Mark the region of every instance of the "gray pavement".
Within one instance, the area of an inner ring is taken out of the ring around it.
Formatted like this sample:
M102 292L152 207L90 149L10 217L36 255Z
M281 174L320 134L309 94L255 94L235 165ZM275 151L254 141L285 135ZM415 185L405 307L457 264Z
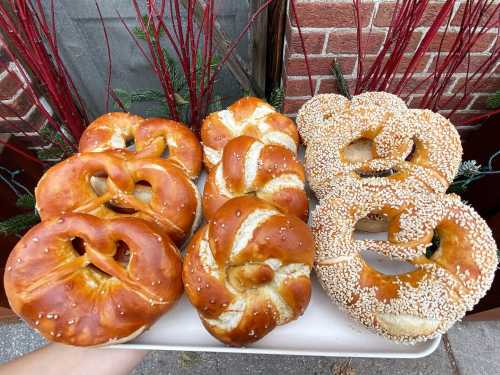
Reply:
M448 333L437 350L428 357L417 359L397 359L341 358L231 354L154 351L148 354L143 361L134 371L132 375L169 374L229 374L233 375L242 374L321 374L344 375L398 374L481 375L500 374L500 321L488 322L463 322L456 325ZM47 342L23 323L18 322L0 325L0 362L4 362L41 347Z

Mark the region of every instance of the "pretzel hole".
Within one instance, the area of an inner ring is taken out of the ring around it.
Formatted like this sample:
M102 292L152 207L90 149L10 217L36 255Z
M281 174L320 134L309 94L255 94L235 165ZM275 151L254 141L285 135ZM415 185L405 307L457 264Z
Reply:
M117 205L114 201L109 201L103 204L108 209L116 213L120 214L124 214L131 215L137 213L138 211L133 208L129 207L125 207Z
M385 232L387 235L389 225L389 221L388 216L382 213L377 212L373 211L374 212L369 212L366 216L358 220L355 225L355 229L359 231L372 233Z
M361 137L353 141L342 150L343 158L347 161L352 163L368 161L373 159L373 154L372 150L373 146L373 142L370 138Z
M408 273L416 270L416 268L413 264L399 259L395 259L382 255L370 250L363 250L360 254L365 263L369 266L376 271L385 275L399 275Z
M375 177L380 178L388 177L397 173L398 173L398 169L396 168L391 168L387 169L378 171L372 171L356 170L355 172L359 177L364 178L371 178Z
M416 155L417 145L415 139L412 144L412 147L409 154L406 156L405 161L412 161L412 160Z
M434 232L431 243L426 249L426 251L425 256L429 259L433 258L432 257L440 247L440 238L439 234L435 229Z
M144 203L149 203L151 202L152 192L152 187L151 185L148 181L142 180L136 182L134 193L133 193L135 197Z
M85 242L81 237L76 237L71 240L71 244L77 256L81 256L85 255L86 252L85 247ZM91 263L90 263L86 265L86 268L92 271L96 274L103 278L108 278L113 277L107 273Z
M125 268L127 268L130 260L130 250L127 244L123 241L120 240L116 242L116 251L113 257L115 261Z
M90 177L90 184L94 192L97 196L101 196L106 193L108 189L107 182L107 178L108 178L107 174L103 173L99 173Z

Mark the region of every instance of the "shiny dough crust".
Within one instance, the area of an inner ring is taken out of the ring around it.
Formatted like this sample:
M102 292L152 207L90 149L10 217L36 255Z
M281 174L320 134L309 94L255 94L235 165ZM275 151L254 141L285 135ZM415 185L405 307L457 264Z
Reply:
M295 123L289 118L278 112L270 105L258 98L252 97L244 97L231 105L225 110L215 112L210 114L203 120L200 133L203 146L205 166L210 169L217 165L221 159L224 146L233 138L243 135L247 135L256 138L265 144L279 145L286 148L296 155L299 142L299 137Z
M211 219L222 205L230 199L238 196L254 193L258 197L273 204L283 212L295 215L303 220L307 220L308 214L308 200L305 190L305 175L303 167L296 159L292 152L280 146L267 145L252 137L246 136L241 136L228 142L224 148L222 159L218 165L210 171L205 185L203 197L203 207L206 218Z
M35 189L36 203L41 219L46 220L70 212L88 213L103 218L109 218L121 216L135 216L156 223L179 245L187 236L192 227L196 226L201 214L201 199L195 185L175 163L159 158L135 158L126 152L114 151L103 151L77 154L55 165L45 172ZM110 203L126 210L122 213L109 207ZM147 182L150 186L140 184L141 180Z
M120 112L115 112L100 116L86 128L80 139L79 152L98 152L113 149L124 149L129 141L133 141L135 148L134 156L139 158L160 157L168 149L167 159L176 163L184 170L191 179L197 178L201 170L202 151L201 145L196 136L186 125L172 120L160 118L151 118L145 119L139 116Z
M182 294L181 259L177 249L168 237L146 221L130 217L107 220L84 214L66 214L42 222L31 229L18 243L9 256L4 277L5 290L12 310L48 340L78 346L98 346L129 341L143 332L158 318L170 309ZM120 264L114 257L117 252L117 241L122 241L129 247L130 259L127 265ZM84 239L85 253L79 254L71 244L74 237Z
M313 239L309 227L303 222L294 216L282 214L271 205L257 198L248 196L231 199L219 209L213 219L196 233L188 246L183 268L183 280L188 298L198 310L203 323L209 332L221 341L229 345L240 346L248 344L261 338L271 331L275 326L284 324L299 317L304 311L309 303L311 292L311 283L309 276L313 261Z

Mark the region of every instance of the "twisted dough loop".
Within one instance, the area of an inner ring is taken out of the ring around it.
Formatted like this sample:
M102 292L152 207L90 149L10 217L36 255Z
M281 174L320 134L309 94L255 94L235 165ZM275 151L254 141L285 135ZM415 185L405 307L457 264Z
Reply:
M384 171L393 180L408 180L413 184L426 191L444 192L455 176L461 160L462 149L458 133L452 124L442 116L427 110L419 110L407 109L403 102L395 96L387 93L371 92L354 97L351 102L344 98L333 94L315 96L302 107L297 118L297 123L302 136L309 143L306 152L306 172L311 187L320 198L324 197L335 183L338 176L349 175L355 178Z
M69 214L44 221L31 229L19 242L8 257L4 281L6 293L12 309L30 325L49 340L77 346L94 346L128 341L140 334L165 312L169 310L182 294L181 263L179 252L167 236L158 231L148 222L134 218L120 218L108 220L85 214ZM126 244L130 252L130 259L126 267L115 260L119 241ZM85 251L80 255L71 244L74 237L83 238Z
M343 186L341 191L334 192L323 200L312 214L313 230L316 242L315 268L321 284L330 297L355 318L368 327L393 340L409 343L424 341L446 331L454 322L462 318L467 310L471 309L491 286L497 263L496 246L488 226L473 209L465 205L455 196L410 191L391 186L366 186L362 189L353 184ZM353 233L356 222L371 212L387 215L388 223L388 241L362 240L353 240ZM398 275L383 274L370 267L361 256L361 252L368 249L382 255L407 261L415 267L414 271ZM434 229L440 238L438 249L428 260L424 254L432 239Z
M204 190L203 205L205 216L209 219L213 217L218 208L230 199L234 197L255 192L256 196L269 202L279 208L282 212L295 215L305 221L308 217L308 200L304 189L305 179L303 167L295 158L292 152L280 146L266 145L254 138L247 136L241 136L228 142L224 148L222 159L218 165L210 171Z
M192 179L197 178L201 170L202 151L201 146L195 134L184 125L176 121L160 118L151 118L147 119L127 113L117 112L106 114L98 118L87 127L80 140L79 152L98 152L113 149L125 149L129 141L133 141L135 148L134 156L139 158L160 157L168 148L168 155L167 159L178 164L187 174Z
M178 245L187 235L201 214L201 200L196 187L176 164L157 158L148 158L138 159L125 152L113 151L100 152L77 154L50 168L41 178L35 190L37 206L41 219L45 220L67 212L87 213L104 218L123 216L135 216L156 223L171 236ZM106 182L98 190L91 184L96 176L103 176L102 181ZM125 209L123 214L120 210L113 209L110 204ZM138 184L145 181L151 187Z
M225 110L212 113L204 119L201 128L201 139L203 144L204 156L204 162L207 168L210 169L217 165L221 159L224 146L233 138L243 135L251 136L266 144L279 145L288 149L295 154L297 153L299 138L295 124L292 120L278 112L271 106L262 100L254 97L245 97L234 103Z
M301 315L309 303L311 288L309 275L313 260L313 237L306 224L294 216L282 214L271 205L255 197L238 197L230 200L219 209L209 224L199 230L189 244L183 267L183 278L186 291L191 302L198 310L205 326L210 333L225 343L238 346L255 341L267 334L277 325L285 324Z

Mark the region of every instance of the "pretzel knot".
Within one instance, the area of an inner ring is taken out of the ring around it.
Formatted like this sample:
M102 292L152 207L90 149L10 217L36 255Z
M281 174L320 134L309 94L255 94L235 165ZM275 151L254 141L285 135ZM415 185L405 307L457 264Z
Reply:
M41 219L45 220L69 212L87 213L104 218L109 218L121 216L135 216L158 224L178 244L184 239L199 219L201 210L201 200L196 187L176 164L159 158L134 158L125 152L115 151L77 154L50 168L41 178L35 190L37 206Z
M377 92L371 92L356 96L350 101L336 94L318 95L306 102L299 112L297 122L301 135L307 143L306 156L306 173L311 187L320 198L324 197L335 183L338 176L349 175L354 178L390 176L393 181L404 181L408 179L421 190L437 192L444 192L452 181L458 169L461 159L462 149L458 133L452 124L444 117L428 110L407 109L402 100L392 94Z
M296 215L303 220L307 220L308 212L308 200L304 189L305 179L303 167L296 159L293 153L281 146L267 145L252 137L246 136L241 136L228 142L224 149L221 162L210 171L204 190L203 205L205 216L209 219L213 217L218 208L230 199L237 196L253 193L258 197L271 203L285 213Z
M457 196L417 192L390 186L367 186L362 189L353 184L323 199L312 215L313 231L316 242L315 269L321 284L330 297L361 323L387 337L397 341L412 343L426 340L446 331L456 321L462 318L467 310L471 309L491 286L497 263L497 249L489 227L472 208L463 204ZM355 223L372 211L386 216L388 221L388 241L352 239ZM413 266L413 270L395 275L380 272L371 267L364 259L361 253L366 250L405 261ZM431 243L434 233L438 238L437 250L428 258L424 255Z
M87 127L80 140L79 147L79 152L98 152L113 149L125 149L131 142L135 147L134 156L139 158L160 157L168 150L167 160L172 161L182 168L191 179L197 178L201 170L202 148L195 134L184 125L176 121L160 118L151 118L147 119L127 113L116 112L103 115L98 118Z
M49 340L80 346L91 346L128 341L139 335L164 313L169 310L182 294L181 265L180 254L167 235L157 232L150 223L136 218L119 218L108 220L85 214L67 214L43 222L35 226L19 241L8 258L4 281L6 293L12 309L30 325ZM74 247L75 237L82 240L83 248ZM119 251L125 245L127 249L126 253Z
M211 334L227 344L239 346L255 341L267 334L277 325L285 324L301 315L309 303L311 291L311 283L309 277L313 259L313 240L311 232L306 224L294 216L283 214L271 205L254 197L239 197L229 201L219 209L210 223L199 230L189 244L183 267L183 278L187 295L191 302L199 311L203 323Z
M247 135L256 138L265 144L279 145L288 149L295 154L297 153L299 138L295 124L292 120L278 112L271 106L262 100L254 97L245 97L234 103L225 110L212 113L204 119L201 128L201 139L203 144L204 156L204 162L207 168L211 169L219 163L222 157L222 151L224 147L231 139L243 135Z

